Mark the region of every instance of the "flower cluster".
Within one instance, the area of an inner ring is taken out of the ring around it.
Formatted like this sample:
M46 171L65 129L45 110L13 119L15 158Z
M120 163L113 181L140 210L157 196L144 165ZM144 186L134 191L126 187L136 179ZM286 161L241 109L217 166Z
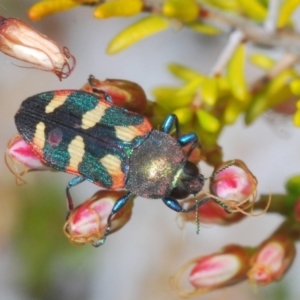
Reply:
M107 54L115 54L139 41L170 28L180 29L184 26L201 34L222 34L223 27L232 29L227 44L209 73L203 74L197 70L175 63L168 64L168 70L182 82L179 86L160 86L153 91L155 102L148 101L143 90L138 84L124 80L99 80L91 76L82 89L102 99L103 91L111 97L114 104L148 117L154 128L161 124L167 115L176 114L183 132L195 132L203 146L183 149L186 154L191 152L189 159L196 163L203 161L215 168L211 176L203 180L209 180L209 189L204 188L198 195L183 200L183 207L197 207L194 211L179 214L183 224L194 222L199 230L200 223L230 225L238 222L247 215L254 216L254 209L280 214L284 219L281 225L257 247L249 247L241 245L228 245L218 252L194 259L185 264L172 279L172 287L178 295L185 297L201 294L246 280L255 285L266 285L279 280L286 274L296 255L295 244L300 239L300 175L293 176L286 182L286 194L258 195L256 178L242 160L223 161L223 151L218 142L224 128L242 117L248 126L268 110L287 116L296 126L300 127L300 73L294 66L299 60L299 37L291 21L292 14L299 6L299 1L224 0L175 0L155 1L133 0L43 0L32 6L27 14L33 20L38 20L46 16L82 5L94 6L94 17L100 19L115 17L129 17L143 13L141 18L117 34L107 46ZM75 59L66 49L18 19L0 17L0 51L15 58L32 64L37 68L53 72L61 79L69 76L75 65ZM112 233L123 227L131 217L133 202L112 216L111 212L117 199L124 196L124 191L113 191L101 190L77 207L71 210L64 227L64 232L72 244L81 245L88 243L97 246L102 243L108 233ZM14 174L18 183L24 183L23 176L30 171L50 169L20 136L16 134L8 144L6 154L7 165ZM283 56L276 60L259 53L247 55L249 42L280 49ZM250 82L244 70L249 62L262 71L263 75ZM186 273L193 290L187 291L182 288L181 282Z
M295 243L299 241L300 237L299 207L300 191L300 176L298 175L289 179L286 184L287 195L272 195L272 202L270 202L270 197L266 195L262 195L256 204L256 208L263 208L269 205L268 212L278 213L286 217L286 219L273 234L264 240L261 244L256 247L247 247L239 245L229 245L225 247L219 252L196 258L184 264L178 272L172 279L172 287L175 293L183 297L190 297L241 282L248 279L249 283L263 286L282 279L295 259L296 253ZM216 209L216 204L209 202L199 209L200 220L204 222L212 224L225 225L232 224L240 220L244 216L240 213L232 214L231 218L219 209ZM186 290L182 285L182 281L184 277L188 277L190 283L193 288L192 290ZM182 217L185 222L195 221L195 215L188 214ZM240 182L241 191L244 190L243 178ZM249 174L250 178L249 185L253 184L254 178ZM223 192L230 194L235 190L228 189ZM228 182L224 181L223 187L228 187Z
M247 280L252 284L261 285L265 285L281 279L290 267L295 257L296 252L294 243L292 239L280 234L274 234L260 245L257 248L245 247L238 245L229 245L225 247L219 252L205 256L196 258L186 263L171 280L172 288L178 295L185 298L206 293L210 291L232 285ZM192 290L186 290L181 287L181 282L183 277L192 266L192 268L189 272L188 279L193 288Z
M227 46L209 75L205 76L191 70L186 70L177 65L170 65L170 69L177 75L186 81L182 88L162 88L155 91L156 100L160 109L175 110L181 118L181 122L195 128L197 122L203 130L201 137L207 152L213 152L217 157L212 158L213 164L222 161L220 151L217 146L216 140L220 133L223 126L235 122L240 114L245 114L245 122L249 124L266 111L272 109L280 113L286 114L288 107L288 114L293 116L295 126L300 126L299 81L299 74L293 67L298 58L297 44L299 40L297 36L284 31L292 27L291 17L300 4L296 1L284 1L276 8L276 3L268 5L267 1L255 0L246 1L236 0L229 1L213 0L200 1L192 0L167 0L150 3L142 0L117 0L109 1L83 0L49 0L38 2L29 9L28 16L33 20L38 20L48 15L74 8L81 5L95 6L94 17L100 19L114 17L129 17L144 12L148 14L123 30L112 39L107 48L107 54L115 54L143 39L167 29L172 26L178 28L185 26L202 34L221 34L219 23L237 29L231 36ZM283 47L287 54L277 62L262 54L253 55L250 60L266 72L264 76L250 85L245 77L246 41L251 41L269 46ZM275 19L270 19L272 14L268 14L268 10L275 11L277 8L278 12ZM184 99L170 103L167 99L175 99ZM259 27L260 22L264 22L264 28ZM291 47L285 47L289 42ZM206 136L212 134L210 138Z

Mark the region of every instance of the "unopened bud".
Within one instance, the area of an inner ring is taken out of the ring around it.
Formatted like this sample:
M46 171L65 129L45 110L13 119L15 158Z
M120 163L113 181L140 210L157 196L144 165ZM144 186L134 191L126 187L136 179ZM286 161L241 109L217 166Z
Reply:
M93 197L77 207L72 211L64 226L64 233L69 239L71 243L78 245L83 245L86 243L90 243L97 246L97 242L102 239L106 230L108 217L112 210L113 206L118 199L123 196L126 192L122 191L115 191L101 190L93 195ZM129 220L131 216L133 204L131 200L125 207L114 215L112 219L110 234L122 228Z
M231 161L225 162L215 168L212 178L210 182L210 189L211 193L217 197L222 200L230 200L238 204L242 204L248 202L254 202L256 198L257 192L257 181L256 177L252 174L245 164L245 163L240 160ZM225 201L226 205L228 203Z
M195 259L194 259L183 266L172 280L172 284L175 291L179 296L186 297L191 297L197 295L206 293L213 290L234 284L246 279L246 275L249 268L250 253L247 248L242 247L238 245L229 245L218 253L216 253ZM189 291L185 291L181 289L180 285L179 285L183 275L191 266L194 266L190 272L189 278L189 282L194 286L195 290Z
M224 210L225 209L215 202L211 200L200 206L199 206L197 214L199 218L200 223L212 224L225 225L229 225L237 222L246 216L239 212L232 213L230 214ZM180 213L180 216L184 222L191 222L195 223L195 220L197 220L196 211L192 211L188 213ZM186 201L190 203L186 206L189 207L194 203L194 199L189 199Z
M17 134L13 137L12 137L8 143L5 156L5 161L7 166L14 175L15 175L17 184L21 184L25 182L21 177L30 171L43 170L50 170L50 168L41 162L37 155L33 152L32 148L27 144L21 136Z
M137 83L126 80L116 79L108 79L101 81L91 76L89 82L82 87L82 90L92 93L96 90L97 91L103 91L107 93L111 97L114 104L118 106L129 110L134 112L141 113L145 109L147 104L147 100L146 95L143 89ZM99 95L96 91L95 95Z
M69 76L75 66L75 59L66 47L62 47L21 20L13 18L5 18L0 16L0 51L19 60L33 64L37 68L43 70L52 72L56 74L60 80Z
M258 249L251 260L252 267L248 273L248 277L250 282L260 285L266 285L272 282L280 280L287 271L291 265L295 257L296 251L294 243L289 237L281 234L272 237L265 241Z

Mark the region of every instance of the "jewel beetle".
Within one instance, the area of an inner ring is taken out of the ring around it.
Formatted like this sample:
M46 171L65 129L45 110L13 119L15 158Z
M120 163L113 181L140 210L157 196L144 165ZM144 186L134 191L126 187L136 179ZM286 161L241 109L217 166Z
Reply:
M161 131L153 129L146 117L114 105L109 95L102 91L96 90L96 94L78 90L59 90L40 93L28 98L22 104L15 116L16 126L20 134L37 155L43 163L57 170L76 175L68 184L66 189L69 212L74 208L69 189L86 180L108 190L124 189L128 191L124 196L117 200L107 220L107 228L103 238L94 246L99 246L103 244L110 230L112 216L116 213L135 195L151 199L161 199L168 207L177 212L190 212L210 199L219 201L206 196L190 208L185 208L177 201L191 195L196 195L202 190L205 179L196 165L188 160L189 156L198 144L198 136L194 133L181 135L177 117L173 114L169 115L162 124ZM175 138L170 135L171 129L175 129ZM186 146L190 146L187 154L182 150Z

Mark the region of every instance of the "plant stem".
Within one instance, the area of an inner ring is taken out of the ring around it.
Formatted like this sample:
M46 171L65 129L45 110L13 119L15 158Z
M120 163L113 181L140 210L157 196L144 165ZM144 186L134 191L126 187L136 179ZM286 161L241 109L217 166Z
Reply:
M255 94L258 92L268 83L276 76L278 75L285 70L292 67L299 61L300 57L299 55L292 53L286 53L276 64L273 68L272 68L263 76L253 83L253 84L250 89L251 94Z
M236 49L245 38L245 36L243 32L239 30L236 30L230 34L228 42L217 60L217 61L213 67L210 75L213 77L217 77L221 75L228 62L231 58Z

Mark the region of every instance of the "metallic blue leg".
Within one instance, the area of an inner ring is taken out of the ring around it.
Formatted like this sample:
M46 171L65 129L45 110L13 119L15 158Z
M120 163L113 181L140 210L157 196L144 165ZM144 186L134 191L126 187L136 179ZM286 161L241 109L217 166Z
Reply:
M70 194L70 188L71 188L81 183L86 180L86 178L80 176L73 178L68 184L66 189L67 201L68 211L69 209L68 215L74 208L74 206L72 198Z
M168 207L177 212L181 212L185 213L190 212L195 210L200 206L204 204L210 200L212 200L224 208L226 212L230 213L228 206L219 200L208 196L209 197L205 197L191 207L187 209L185 209L181 206L177 200L171 197L165 197L162 199L163 201Z
M201 147L200 143L199 143L197 135L194 133L188 133L190 134L186 134L179 137L178 138L177 140L182 147L184 147L190 145L192 145L191 146L187 154L187 156L188 158L196 146L200 146Z
M166 118L163 123L161 130L162 131L166 133L170 133L173 127L174 126L175 126L176 136L178 143L183 147L190 145L192 145L191 146L187 154L188 158L192 152L197 145L201 146L195 133L191 133L180 136L180 127L178 119L176 115L175 114L171 114L166 117Z
M189 134L185 134L179 137L178 140L179 144L183 147L196 142L197 144L198 139L197 135L194 133L187 133Z
M166 133L170 133L172 129L172 128L175 124L176 136L178 138L180 134L180 128L178 119L176 115L175 114L171 114L167 116L162 125L161 131Z
M111 229L111 222L112 218L117 212L121 210L130 199L132 197L132 193L130 192L129 192L123 196L116 201L109 216L107 220L107 227L102 239L101 239L92 245L98 247L104 244L107 236L109 233Z

